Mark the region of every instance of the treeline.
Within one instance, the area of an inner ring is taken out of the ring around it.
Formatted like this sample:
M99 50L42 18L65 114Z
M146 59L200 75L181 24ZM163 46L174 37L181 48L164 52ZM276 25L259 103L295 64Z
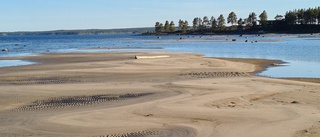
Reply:
M286 12L285 17L286 20L288 24L292 25L295 24L315 24L319 25L320 23L320 5L319 7L306 9L297 9L290 11Z
M294 33L319 33L320 31L320 5L319 7L304 9L296 9L289 11L286 12L284 18L285 16L285 23L279 24L276 26L274 27L282 31L284 31Z
M233 31L237 30L240 27L244 29L248 28L247 29L255 27L258 25L258 18L257 14L253 12L249 14L247 18L239 18L238 20L236 13L234 12L230 12L230 13L226 19L222 13L217 19L213 15L209 20L208 16L204 16L203 18L197 17L192 21L192 26L190 26L188 21L186 20L182 20L180 19L178 23L178 27L176 28L175 24L172 20L169 24L169 21L166 21L164 25L160 22L156 22L155 27L155 33L178 33L176 32L183 33L193 33L202 32ZM266 11L264 11L259 15L260 21L260 23L264 23L266 22L268 17ZM227 23L231 24L231 26L226 26Z
M280 15L276 15L273 20L268 20L268 13L264 10L258 15L252 11L246 18L238 18L235 12L230 12L226 19L222 13L217 19L213 16L209 19L207 15L202 18L197 17L192 21L192 25L189 25L188 21L179 19L179 24L176 29L175 24L172 20L169 24L169 21L166 21L164 26L161 22L156 22L155 27L155 34L177 34L175 33L183 34L202 34L209 33L207 34L220 33L262 33L266 32L281 33L295 33L320 32L320 6L315 8L303 9L298 9L286 12L284 16ZM231 24L227 26L226 24Z
M87 35L106 34L139 34L147 32L151 32L155 30L154 29L153 27L147 27L143 28L134 28L116 29L95 29L77 30L62 30L44 31L34 31L16 32L0 32L0 36L17 35Z

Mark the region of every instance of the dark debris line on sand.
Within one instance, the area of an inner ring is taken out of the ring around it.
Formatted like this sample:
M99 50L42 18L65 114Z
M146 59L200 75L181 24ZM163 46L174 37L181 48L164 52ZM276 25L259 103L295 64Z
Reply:
M13 109L12 111L28 111L37 110L56 109L60 109L68 107L82 107L101 103L108 102L124 100L128 99L132 99L155 94L156 93L140 93L136 94L123 94L119 95L113 94L95 95L89 96L80 96L66 97L62 97L52 98L45 100L36 101L28 105Z

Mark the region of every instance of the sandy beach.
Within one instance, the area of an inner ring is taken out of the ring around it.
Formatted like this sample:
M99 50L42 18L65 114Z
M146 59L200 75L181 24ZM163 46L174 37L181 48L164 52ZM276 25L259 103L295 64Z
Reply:
M48 137L308 137L320 137L320 83L304 80L276 79L254 76L253 72L261 71L271 64L280 62L267 60L245 60L205 58L201 55L188 53L60 53L37 56L0 58L1 59L18 59L38 62L39 64L24 66L0 68L0 136L9 137L41 136ZM136 60L136 56L143 57Z

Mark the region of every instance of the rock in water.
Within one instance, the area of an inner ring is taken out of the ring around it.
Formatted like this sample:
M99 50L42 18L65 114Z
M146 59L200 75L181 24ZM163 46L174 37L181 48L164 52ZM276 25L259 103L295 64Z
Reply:
M6 48L2 49L1 51L5 52L9 52L10 51Z

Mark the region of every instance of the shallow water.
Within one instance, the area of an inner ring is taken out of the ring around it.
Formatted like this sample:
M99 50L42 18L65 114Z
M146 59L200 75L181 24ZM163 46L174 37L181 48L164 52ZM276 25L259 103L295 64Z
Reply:
M285 66L281 67L273 67L260 74L273 77L315 77L320 78L320 58L319 54L320 52L319 35L309 35L311 34L297 35L271 34L258 36L256 35L245 35L241 37L237 35L200 36L162 36L158 38L157 36L134 36L126 34L111 34L109 35L61 35L39 36L0 36L0 48L9 48L9 53L0 52L0 57L32 55L42 53L51 53L56 52L60 53L73 52L148 52L152 51L161 52L190 52L203 54L208 57L246 58L271 59L276 59L288 62L290 63ZM233 38L237 41L232 41Z
M0 67L4 67L19 66L28 65L37 64L34 62L32 62L20 60L0 60Z
M314 78L320 78L320 72L319 74L320 67L319 63L308 62L300 61L290 61L290 63L286 64L283 66L272 67L267 69L267 71L262 72L257 75L266 76L268 76L278 78L297 78L301 77Z

